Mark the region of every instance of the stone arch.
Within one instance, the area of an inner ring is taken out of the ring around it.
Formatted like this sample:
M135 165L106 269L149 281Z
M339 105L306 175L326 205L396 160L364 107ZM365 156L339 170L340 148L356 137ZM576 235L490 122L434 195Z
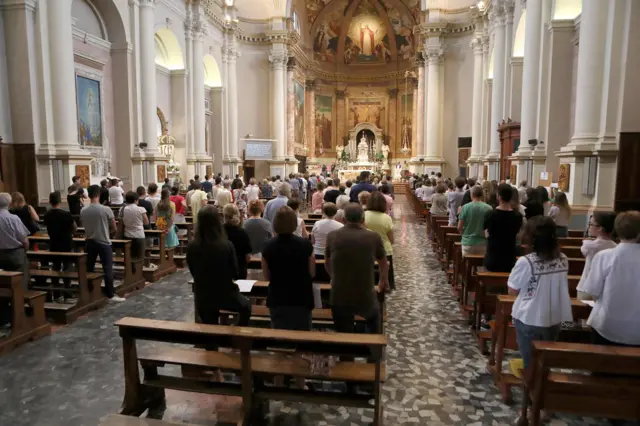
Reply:
M515 34L512 52L512 57L524 57L525 38L526 22L526 9L524 9L521 14Z
M121 45L129 42L130 38L121 13L113 0L98 0L83 0L91 6L104 26L107 38L112 44Z
M552 16L552 19L557 20L575 19L579 15L581 14L582 8L582 0L554 0Z
M155 32L156 54L156 63L170 70L175 70L184 69L184 61L181 47L174 33L169 28L160 28Z
M222 87L222 82L221 77L218 65L215 59L212 55L205 55L204 60L205 84L210 87Z
M109 40L109 38L105 23L100 13L91 0L74 0L72 4L72 15L75 21L75 26L86 33L97 37L104 40Z

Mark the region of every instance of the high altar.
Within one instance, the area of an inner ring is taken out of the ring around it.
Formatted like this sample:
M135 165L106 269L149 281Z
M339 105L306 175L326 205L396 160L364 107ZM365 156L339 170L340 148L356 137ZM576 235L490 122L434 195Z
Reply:
M349 131L349 143L345 146L340 146L336 147L336 152L338 159L339 176L342 181L353 180L363 171L389 171L388 155L390 147L382 142L382 130L371 123L360 123Z

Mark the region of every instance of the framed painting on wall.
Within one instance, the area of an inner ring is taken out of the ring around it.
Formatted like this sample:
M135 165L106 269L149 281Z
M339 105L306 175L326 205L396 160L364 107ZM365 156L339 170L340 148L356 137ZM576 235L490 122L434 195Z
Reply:
M76 75L76 94L79 142L83 147L102 147L103 143L102 113L101 102L101 85L100 81L88 78L80 75Z
M84 188L88 188L90 185L90 169L89 165L76 165L75 168L75 175L79 177L80 183L80 185Z
M157 182L164 182L164 181L166 177L166 166L164 165L157 165Z
M560 164L559 168L558 183L558 190L565 192L569 191L570 171L570 164Z

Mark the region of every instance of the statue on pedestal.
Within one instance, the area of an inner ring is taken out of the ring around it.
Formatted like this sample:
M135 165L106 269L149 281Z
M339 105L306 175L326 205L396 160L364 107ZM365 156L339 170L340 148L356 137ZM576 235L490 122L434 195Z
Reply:
M385 164L388 160L389 150L390 150L388 145L384 144L383 143L381 149L384 159Z
M366 162L369 160L368 155L369 147L366 138L363 136L360 141L358 145L358 161L361 161Z
M336 152L337 158L338 160L342 159L342 156L345 148L343 147L345 146L337 146L336 148Z

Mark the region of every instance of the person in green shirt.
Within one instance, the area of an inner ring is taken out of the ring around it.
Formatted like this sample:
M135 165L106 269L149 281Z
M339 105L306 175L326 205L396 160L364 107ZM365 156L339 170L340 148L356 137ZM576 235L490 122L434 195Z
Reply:
M471 190L471 196L472 202L464 205L459 215L457 227L462 236L461 242L462 246L462 255L465 256L472 254L484 255L486 251L486 246L487 242L484 230L484 224L486 215L492 210L491 206L483 202L483 192L482 188L478 186L474 186Z

